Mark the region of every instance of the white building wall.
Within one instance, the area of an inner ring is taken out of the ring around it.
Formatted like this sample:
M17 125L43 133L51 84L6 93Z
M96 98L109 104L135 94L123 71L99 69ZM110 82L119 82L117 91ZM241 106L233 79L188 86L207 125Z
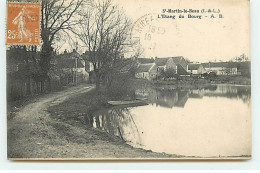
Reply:
M136 73L135 76L137 78L150 79L149 72L143 72L139 73Z

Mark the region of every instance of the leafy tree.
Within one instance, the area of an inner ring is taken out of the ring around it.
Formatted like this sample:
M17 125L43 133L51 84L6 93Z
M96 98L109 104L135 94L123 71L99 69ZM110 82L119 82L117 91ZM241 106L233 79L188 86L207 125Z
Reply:
M210 79L213 79L217 77L217 74L214 72L210 72L208 75L209 80Z
M208 78L208 73L204 73L203 72L202 77L207 78Z

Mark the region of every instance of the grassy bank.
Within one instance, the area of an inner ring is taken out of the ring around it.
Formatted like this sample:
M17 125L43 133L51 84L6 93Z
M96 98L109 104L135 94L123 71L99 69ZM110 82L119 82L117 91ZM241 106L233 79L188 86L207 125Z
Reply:
M169 89L176 88L188 88L186 89L193 88L197 88L206 87L212 84L211 83L211 82L207 80L203 79L193 80L188 80L184 81L178 80L167 80L169 81L163 80L157 80L151 81L144 79L132 79L132 82L131 87L134 88L146 87L161 88L167 89L168 87Z
M48 112L50 112L50 116L54 119L56 120L60 120L69 122L78 121L82 121L83 124L89 124L84 121L90 116L97 110L106 108L110 105L107 104L107 97L104 95L98 94L95 89L90 91L82 95L73 97L70 99L60 104L52 106L48 108Z
M226 76L222 75L224 76L218 76L214 79L212 79L211 83L218 84L228 84L243 85L251 85L251 79L250 77L240 76Z
M181 79L175 80L177 79L156 80L138 79L132 79L131 84L132 87L146 86L159 87L163 86L167 88L167 87L192 88L198 88L208 86L212 84L225 84L244 85L251 85L251 81L250 77L240 76L228 76L224 75L222 76L218 76L210 78L204 79L206 78L188 77L184 77Z

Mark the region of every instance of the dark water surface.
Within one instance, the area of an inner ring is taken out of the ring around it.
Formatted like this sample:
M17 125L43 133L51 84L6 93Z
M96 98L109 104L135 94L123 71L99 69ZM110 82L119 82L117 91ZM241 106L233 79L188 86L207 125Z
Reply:
M222 156L233 156L250 155L251 145L251 86L220 85L216 85L197 89L171 88L167 87L153 88L146 87L137 89L133 92L136 98L144 98L148 104L144 106L130 107L116 107L96 112L91 122L93 127L101 129L107 132L120 137L134 147L141 148L158 152L164 152L170 154L176 154L188 156L199 156L203 157Z

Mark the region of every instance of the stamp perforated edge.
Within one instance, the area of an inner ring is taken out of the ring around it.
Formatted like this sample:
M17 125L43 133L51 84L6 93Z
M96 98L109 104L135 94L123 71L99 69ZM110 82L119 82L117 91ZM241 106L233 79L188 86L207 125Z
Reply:
M13 1L9 2L8 0L6 2L6 17L5 21L6 19L5 24L5 44L7 47L19 45L20 46L37 46L37 47L41 45L41 10L39 10L39 34L40 32L39 37L39 42L38 44L28 43L7 43L7 21L8 23L7 19L8 15L7 5L11 3L21 3L25 4L26 3L31 4L35 4L40 5L40 9L42 6L42 5L41 1L37 2L29 2L17 1Z

